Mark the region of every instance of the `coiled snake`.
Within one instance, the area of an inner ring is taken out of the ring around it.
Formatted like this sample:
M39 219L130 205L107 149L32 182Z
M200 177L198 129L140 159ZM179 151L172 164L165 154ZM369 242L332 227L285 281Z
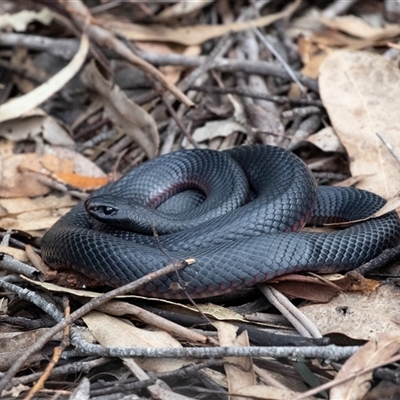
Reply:
M395 246L400 241L400 221L395 211L345 229L329 233L297 232L308 220L320 222L329 218L344 220L357 220L371 215L384 205L386 201L373 193L352 188L318 187L305 164L293 154L278 147L255 145L241 147L223 152L196 149L179 151L151 160L136 168L116 182L108 185L93 193L85 205L79 204L57 222L43 237L41 248L43 259L51 266L72 268L110 286L119 286L165 266L175 260L193 257L197 261L179 272L179 282L192 298L209 297L243 289L279 275L302 271L333 272L353 269L377 256L385 249ZM144 287L139 293L149 296L168 298L185 298L184 292L171 283L178 282L177 274L171 274ZM153 234L153 228L158 232L157 240ZM179 193L185 190L188 196Z

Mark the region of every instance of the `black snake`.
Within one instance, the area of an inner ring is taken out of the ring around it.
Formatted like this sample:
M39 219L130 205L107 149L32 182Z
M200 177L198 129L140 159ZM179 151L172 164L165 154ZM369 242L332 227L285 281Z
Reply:
M76 269L84 274L110 286L120 286L161 268L175 260L193 257L197 261L176 274L171 274L142 288L140 293L148 296L170 298L186 298L182 286L192 298L209 297L243 289L279 275L303 271L331 272L354 269L378 255L385 249L395 246L400 241L400 221L395 211L345 229L329 233L297 232L306 222L319 223L328 220L355 220L370 216L385 204L385 200L375 194L353 188L318 187L305 164L293 154L278 147L255 145L239 147L225 152L206 150L182 150L151 160L136 168L116 182L108 185L93 193L86 204L79 204L57 222L43 237L41 248L43 258L50 266ZM86 209L101 222L94 220ZM153 233L153 229L158 233L157 239Z

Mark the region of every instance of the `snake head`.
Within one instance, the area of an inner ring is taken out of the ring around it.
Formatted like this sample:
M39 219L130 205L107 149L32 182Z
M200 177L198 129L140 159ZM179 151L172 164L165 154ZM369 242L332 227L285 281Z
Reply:
M150 234L152 233L152 225L150 221L154 219L153 214L154 210L148 207L133 203L130 200L118 198L110 195L101 195L88 198L84 203L86 211L91 217L107 225L127 230L131 230L136 232Z
M112 196L101 196L88 198L85 202L85 208L88 214L94 218L98 220L102 221L111 217L114 218L118 213L119 209L114 200Z

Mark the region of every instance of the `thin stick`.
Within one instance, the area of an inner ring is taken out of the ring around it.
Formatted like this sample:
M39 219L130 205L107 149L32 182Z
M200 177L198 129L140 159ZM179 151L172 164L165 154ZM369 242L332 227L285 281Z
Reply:
M69 344L70 325L69 325L64 328L63 336L59 346L54 349L52 358L40 378L30 390L24 399L25 400L31 400L35 394L43 388L46 381L49 377L54 368L57 364L60 359L62 353ZM70 308L69 301L65 295L63 299L65 317L68 317L70 314Z
M258 28L253 28L253 31L256 35L267 48L276 58L281 64L287 72L291 78L297 85L302 93L306 93L306 89L301 83L293 71L290 67L277 51L274 48L264 36L263 36Z
M0 382L0 393L5 389L8 383L25 363L29 360L30 356L41 350L43 347L52 337L79 318L86 314L90 311L119 295L135 291L141 287L149 283L178 269L181 269L194 263L195 259L186 259L170 264L159 270L148 274L139 279L124 286L113 290L102 295L92 300L74 312L68 317L61 321L49 330L33 345L26 349L25 353L20 357L16 361L4 375ZM0 287L2 287L2 282L0 279Z
M186 128L182 120L178 115L170 103L167 99L163 98L163 102L167 108L169 113L175 121L178 126L181 130L188 141L196 148L198 148L198 145L193 138L190 133Z
M300 99L290 98L286 96L282 96L270 95L260 92L251 91L238 88L225 88L209 86L191 86L188 90L193 90L210 93L232 94L236 95L243 96L270 101L279 104L284 104L286 103L298 105L311 105L319 107L323 107L323 103L319 100L305 99Z
M87 26L86 30L91 39L100 46L104 46L116 52L119 56L153 76L180 101L189 107L194 106L194 103L172 83L165 79L165 77L159 70L149 63L132 52L132 50L121 41L115 37L112 33L104 28L94 24L95 19L91 15L89 9L85 6L83 2L79 0L75 0L74 2L63 2L65 9L74 21L76 23L83 29L87 20L93 22Z
M400 361L400 355L395 355L387 360L364 369L355 373L350 374L347 376L340 379L335 379L301 394L291 400L302 400L326 390L357 377L381 367Z
M400 164L400 158L395 151L392 145L388 142L384 136L377 132L376 134L378 137L383 143L387 148L389 151L399 164Z

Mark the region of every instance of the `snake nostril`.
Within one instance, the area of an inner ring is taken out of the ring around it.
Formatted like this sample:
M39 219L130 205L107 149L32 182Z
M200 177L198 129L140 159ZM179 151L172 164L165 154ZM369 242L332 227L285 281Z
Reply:
M95 212L99 211L99 207L88 202L86 202L85 205L86 210L89 212Z

